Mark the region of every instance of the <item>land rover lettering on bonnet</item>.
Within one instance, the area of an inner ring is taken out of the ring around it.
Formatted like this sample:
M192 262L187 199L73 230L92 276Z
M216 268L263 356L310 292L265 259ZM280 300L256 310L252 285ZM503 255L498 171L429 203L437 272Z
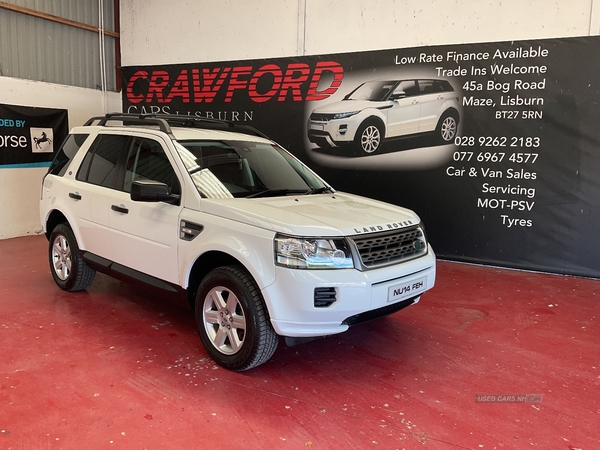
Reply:
M85 290L93 281L97 271L177 297L193 310L202 344L211 358L223 367L240 372L270 360L282 336L290 345L346 331L350 326L400 310L419 301L421 295L435 284L435 258L418 215L408 209L336 190L286 150L253 128L229 122L182 116L113 113L90 119L85 125L74 128L57 153L43 181L40 209L41 223L49 241L48 256L52 276L59 288L69 291Z

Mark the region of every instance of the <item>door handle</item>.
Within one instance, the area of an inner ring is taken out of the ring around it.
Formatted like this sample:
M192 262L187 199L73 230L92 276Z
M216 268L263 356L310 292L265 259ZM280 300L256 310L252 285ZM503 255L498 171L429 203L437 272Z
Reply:
M128 214L129 210L123 206L113 205L111 205L111 209L114 211L125 214Z
M67 195L71 198L77 200L81 200L82 198L82 196L77 192L73 193L71 192Z

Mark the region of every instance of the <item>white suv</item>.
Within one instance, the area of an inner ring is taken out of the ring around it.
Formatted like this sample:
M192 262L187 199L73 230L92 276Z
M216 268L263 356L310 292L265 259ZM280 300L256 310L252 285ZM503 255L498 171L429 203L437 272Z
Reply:
M421 295L435 284L435 258L418 217L408 209L336 191L285 149L250 128L222 122L178 116L111 114L91 119L83 126L74 128L53 161L43 182L40 210L42 224L49 241L49 259L52 276L60 288L69 291L85 289L92 282L96 270L130 282L139 282L154 289L176 294L193 308L204 348L217 363L231 370L245 370L269 360L283 335L288 345L345 331L351 325L399 310L418 301Z
M409 79L401 80L370 81L362 84L345 96L343 100L315 108L310 117L308 123L308 139L322 148L326 148L353 143L363 152L369 154L378 150L385 139L435 131L442 143L451 143L455 138L459 121L459 98L449 82L441 79Z

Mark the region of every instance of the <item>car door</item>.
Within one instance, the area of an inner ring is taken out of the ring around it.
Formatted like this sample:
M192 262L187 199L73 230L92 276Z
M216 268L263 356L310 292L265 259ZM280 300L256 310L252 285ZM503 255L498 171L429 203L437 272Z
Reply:
M113 191L119 187L119 174L118 163L128 146L130 138L126 136L111 134L99 134L94 140L83 160L72 182L68 187L67 199L71 213L78 217L76 221L79 244L82 249L108 259L112 259L111 246L106 244L109 240L108 219L108 204Z
M391 99L392 105L387 110L387 122L386 137L395 137L415 133L419 131L419 123L421 115L421 108L417 85L415 80L406 80L400 82L392 94Z
M108 206L108 221L112 251L112 261L134 270L175 284L179 283L177 252L177 245L179 237L179 217L181 209L180 205L163 202L143 202L130 200L131 184L137 180L151 180L167 183L173 193L181 193L180 183L173 165L164 149L166 143L157 138L140 135L132 137L124 163L123 184L122 189L113 191Z
M418 82L420 103L421 103L421 120L419 126L419 132L427 132L435 130L440 116L442 106L445 100L443 94L434 80L419 80Z

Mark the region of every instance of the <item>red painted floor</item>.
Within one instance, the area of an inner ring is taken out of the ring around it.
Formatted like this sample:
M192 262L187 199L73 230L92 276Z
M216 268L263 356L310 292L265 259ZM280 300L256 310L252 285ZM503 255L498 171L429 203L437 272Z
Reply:
M600 449L600 281L439 262L437 285L420 303L394 315L356 327L341 335L291 348L281 345L271 362L240 375L222 369L211 362L201 346L190 312L99 274L88 292L65 294L54 285L46 261L46 238L38 236L0 241L0 445L0 449L202 449L272 448L361 449ZM542 394L542 402L500 403L475 402L478 394Z

